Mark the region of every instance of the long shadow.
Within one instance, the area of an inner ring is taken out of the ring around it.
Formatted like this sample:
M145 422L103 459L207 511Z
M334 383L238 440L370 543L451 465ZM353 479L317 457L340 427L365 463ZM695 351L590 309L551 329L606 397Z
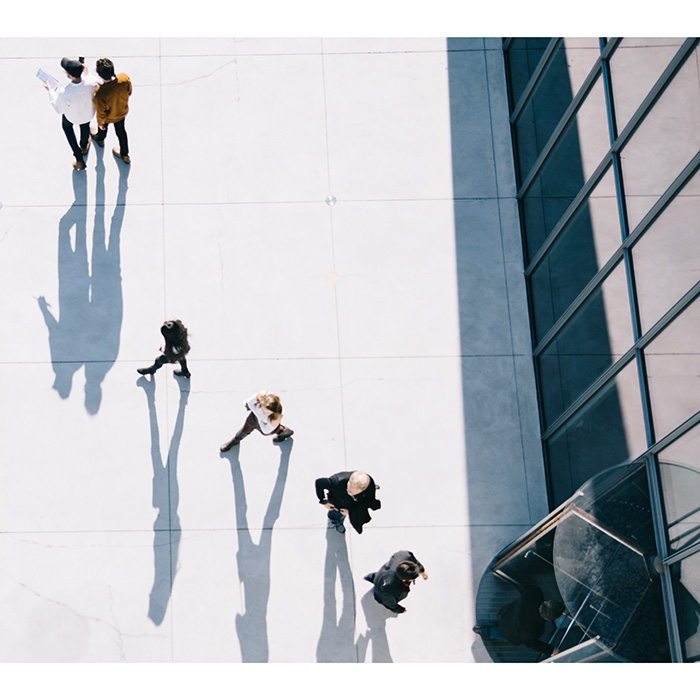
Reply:
M345 537L331 528L326 530L327 547L324 574L324 606L322 627L316 654L317 662L333 663L338 662L356 662L357 656L354 640L355 632L355 596ZM340 579L343 598L340 619L337 618L336 585L336 576Z
M381 605L373 598L372 588L362 597L361 602L368 628L365 633L359 636L356 642L357 661L361 663L365 661L368 645L372 647L372 655L371 662L376 663L393 663L389 647L386 631L386 619L398 617L398 614L391 611Z
M177 477L177 467L178 453L184 426L184 415L189 396L189 382L183 379L178 381L180 388L180 398L178 412L169 447L166 464L163 463L155 403L155 378L141 377L136 383L145 390L149 410L151 445L151 456L153 468L152 503L158 512L153 526L154 534L154 583L150 594L148 617L157 625L162 624L171 596L173 584L177 569L181 529L178 513L179 499L179 489Z
M59 302L58 319L49 309L50 305L42 295L38 302L49 332L49 343L55 379L53 387L64 400L70 395L74 373L85 365L85 409L91 415L98 413L102 395L101 383L118 357L123 310L123 300L121 283L120 238L126 202L129 168L118 162L119 182L116 205L110 223L109 241L106 240L105 217L104 155L101 149L95 148L97 160L96 169L96 201L91 260L91 271L88 267L87 236L87 186L86 173L73 172L74 202L59 223L58 258ZM71 230L75 230L75 248L71 244Z
M290 454L294 443L289 439L279 445L280 451L280 464L277 477L263 521L261 536L257 545L253 542L247 520L247 505L244 482L238 455L238 448L219 455L230 462L234 493L238 541L237 564L240 582L243 588L245 614L236 614L236 630L239 638L242 662L267 662L269 658L269 648L267 634L267 610L270 588L270 568L272 533L274 525L279 515L288 472Z

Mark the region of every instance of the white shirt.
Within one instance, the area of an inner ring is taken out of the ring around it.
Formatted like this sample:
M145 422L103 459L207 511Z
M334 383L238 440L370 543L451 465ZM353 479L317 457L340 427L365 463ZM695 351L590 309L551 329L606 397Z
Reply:
M93 101L93 96L97 86L102 83L97 76L89 74L83 74L82 82L78 83L71 82L60 87L48 91L51 104L58 113L63 115L73 124L83 124L91 121L95 114L95 107Z
M247 399L245 403L246 407L255 415L258 420L261 430L264 435L267 435L274 431L281 423L281 418L273 424L270 420L270 416L265 413L266 410L258 400L258 394L267 394L267 391L260 391L262 392L257 392Z

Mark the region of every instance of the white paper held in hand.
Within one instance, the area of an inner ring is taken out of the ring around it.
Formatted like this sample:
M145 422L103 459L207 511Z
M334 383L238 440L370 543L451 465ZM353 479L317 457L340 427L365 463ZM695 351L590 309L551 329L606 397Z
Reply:
M43 83L48 82L53 90L55 89L59 84L56 78L45 72L43 69L39 68L35 76Z

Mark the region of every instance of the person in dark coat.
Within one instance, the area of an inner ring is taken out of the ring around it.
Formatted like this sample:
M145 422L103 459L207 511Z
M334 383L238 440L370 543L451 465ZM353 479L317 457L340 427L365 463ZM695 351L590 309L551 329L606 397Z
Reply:
M363 578L374 584L373 593L375 600L393 612L404 613L406 609L398 603L409 595L411 585L420 576L427 580L428 576L423 566L409 550L402 550L393 554L390 559L377 572L369 574Z
M499 612L499 619L495 624L477 626L472 629L484 639L502 639L516 645L523 644L541 653L552 656L558 653L558 649L540 639L545 631L545 621L552 621L558 618L565 610L565 606L561 601L551 600L544 601L544 595L541 589L533 585L527 585L522 590L519 598L504 606Z
M370 521L369 509L374 510L381 508L381 502L376 499L376 491L379 487L368 474L358 471L337 473L327 478L318 478L315 483L316 493L320 503L328 509L329 525L334 527L339 533L345 533L345 528L343 524L345 516L349 515L350 521L355 530L361 534L364 525Z
M171 320L165 322L160 329L165 341L164 346L160 348L161 354L155 360L153 365L147 368L136 369L138 373L144 375L153 375L163 364L179 362L181 369L174 372L175 375L182 376L188 378L191 376L186 363L186 356L190 349L187 329L180 320Z

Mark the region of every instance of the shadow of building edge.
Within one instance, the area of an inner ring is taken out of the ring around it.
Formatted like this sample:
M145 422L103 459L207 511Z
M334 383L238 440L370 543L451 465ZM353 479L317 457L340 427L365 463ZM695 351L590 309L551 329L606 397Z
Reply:
M458 176L462 171L458 164L464 153L468 153L468 126L460 122L465 111L458 106L463 104L471 77L459 60L460 48L457 40L447 39L447 47L451 142L454 191L459 192ZM470 279L470 261L463 242L469 231L464 225L464 218L458 208L458 199L454 199L455 240L461 338L465 339L470 309L462 303L469 296L463 292ZM616 452L627 447L618 392L614 387L613 401L608 403L608 424L612 433L623 435L623 445L618 445ZM465 443L467 463L471 444L467 408L474 404L464 375L462 379ZM605 309L601 302L597 309L600 347L606 346L608 356L613 357L607 332ZM569 161L569 177L577 181L576 191L585 184L579 147L577 157ZM595 249L593 233L589 225L580 242L587 260L595 260ZM542 445L547 483L552 494L550 465L544 446ZM472 575L476 590L483 575L489 573L489 567L485 570L473 568ZM479 542L474 540L481 534L470 528L471 550L477 551ZM469 473L467 473L467 496L470 506L475 506L473 490L469 489ZM538 384L538 402L541 402L539 376L535 367ZM572 477L571 489L572 493L579 484ZM500 549L506 542L498 542L495 548ZM570 82L561 87L570 91ZM579 482L584 483L589 475L584 475ZM555 504L548 498L550 511ZM561 75L568 75L564 64ZM559 60L565 61L565 56L561 54ZM465 357L465 349L462 345L462 356ZM530 318L530 326L533 330L533 322ZM524 527L524 531L528 529L531 523ZM528 310L533 307L528 302ZM470 507L470 512L475 512L474 508ZM523 246L525 240L523 231Z

